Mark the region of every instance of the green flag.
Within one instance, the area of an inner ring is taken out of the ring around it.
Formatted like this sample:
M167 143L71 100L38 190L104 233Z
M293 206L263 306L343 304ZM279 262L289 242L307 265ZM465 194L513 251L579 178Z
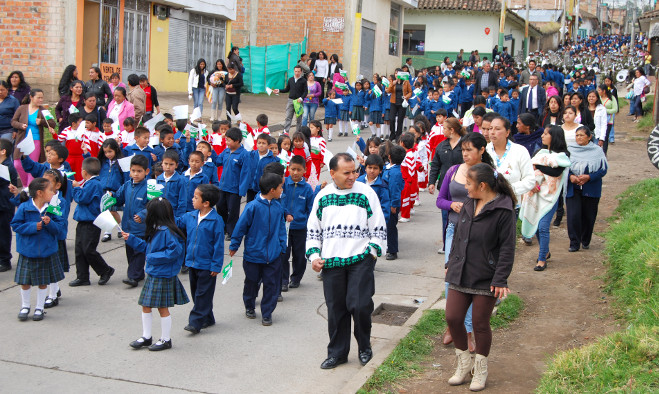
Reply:
M342 77L347 79L348 78L348 74L346 70L340 70L340 74Z
M381 97L382 93L381 89L376 85L375 85L372 90L374 94L375 94L377 98Z
M418 88L414 89L413 93L418 97L420 97L422 95L423 91L421 88Z
M63 173L65 176L65 177L69 178L73 177L76 173L77 172L65 172L67 171L63 172Z
M399 72L396 74L396 78L400 80L408 80L409 82L410 76L409 72Z
M57 216L62 216L63 214L60 207L59 206L49 205L47 206L46 212L50 213Z
M222 283L223 285L227 283L228 279L232 277L232 259L222 270L222 276L223 280Z
M116 204L117 200L108 192L102 196L100 204L101 212L108 210L108 209Z
M164 187L164 185L158 184L156 179L149 179L147 182L147 198L149 201L155 198L162 196L163 193L162 190Z
M54 120L54 118L50 111L48 110L41 110L43 117L47 120Z
M336 82L334 86L337 88L341 90L349 90L349 86L347 84L339 82Z
M385 88L389 87L390 86L390 82L387 77L382 77L381 81L383 86L385 86Z
M361 129L358 123L352 123L352 129L353 135L357 136L360 135L361 131Z

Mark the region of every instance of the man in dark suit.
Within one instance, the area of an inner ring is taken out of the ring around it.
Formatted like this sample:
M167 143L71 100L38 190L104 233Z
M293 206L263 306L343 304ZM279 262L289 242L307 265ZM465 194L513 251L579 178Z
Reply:
M495 71L491 70L491 63L487 60L483 62L483 69L476 74L475 80L474 93L474 97L479 96L483 90L489 90L489 87L494 87L495 89L498 85L498 75Z
M546 102L546 93L544 88L538 85L539 79L537 75L531 75L529 79L529 86L524 87L520 95L519 114L526 113L532 113L536 118L536 120L540 118Z

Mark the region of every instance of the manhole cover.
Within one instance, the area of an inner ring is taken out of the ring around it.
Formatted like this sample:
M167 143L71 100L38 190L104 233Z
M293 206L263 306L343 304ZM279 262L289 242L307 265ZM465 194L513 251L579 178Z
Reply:
M396 326L402 326L416 310L416 307L383 303L378 306L374 311L372 315L372 322L375 323Z

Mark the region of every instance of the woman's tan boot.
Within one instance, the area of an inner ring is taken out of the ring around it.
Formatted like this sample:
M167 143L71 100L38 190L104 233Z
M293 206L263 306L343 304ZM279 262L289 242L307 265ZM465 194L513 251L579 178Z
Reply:
M463 351L456 348L457 366L456 371L452 377L448 380L449 385L453 386L458 385L465 383L467 377L471 369L471 357L470 353L468 349Z
M472 375L473 375L470 387L470 391L479 391L484 390L488 374L488 368L487 364L488 358L479 354L475 355L475 359L472 371Z

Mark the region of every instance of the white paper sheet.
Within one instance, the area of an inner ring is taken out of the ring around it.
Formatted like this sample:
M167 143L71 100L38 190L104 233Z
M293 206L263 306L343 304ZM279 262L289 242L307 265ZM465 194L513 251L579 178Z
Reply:
M193 110L192 114L190 116L190 121L193 122L196 120L201 118L202 116L201 110L199 107L195 107Z
M9 169L7 166L0 164L0 178L4 179L11 182L10 176Z
M98 227L105 232L112 232L115 227L119 226L120 231L121 228L112 215L110 211L104 211L94 220L93 224Z
M174 106L173 108L174 114L173 116L175 120L182 119L188 119L188 105L180 105L178 106Z
M120 166L121 170L124 172L129 172L130 170L130 164L131 160L134 155L131 156L119 159L117 161Z
M15 146L25 155L30 155L35 149L35 145L31 130L26 130L26 135L24 139L19 143Z

